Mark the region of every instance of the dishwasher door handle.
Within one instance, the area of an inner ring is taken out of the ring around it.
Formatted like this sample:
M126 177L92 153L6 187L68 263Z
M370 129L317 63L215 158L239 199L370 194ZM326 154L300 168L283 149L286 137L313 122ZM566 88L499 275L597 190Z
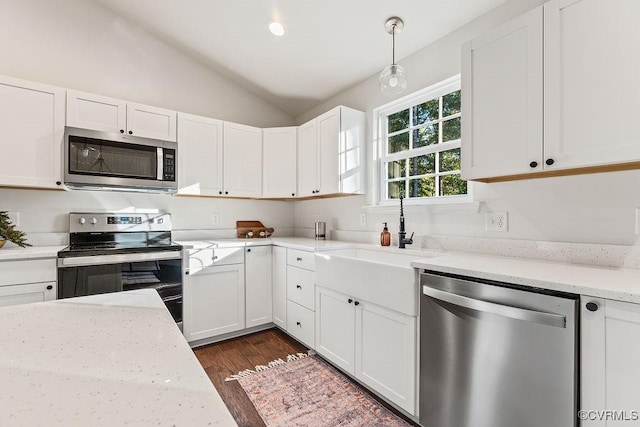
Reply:
M423 288L423 294L435 299L477 311L490 313L504 317L531 322L553 327L566 328L566 316L509 306L475 299L437 289L424 285Z

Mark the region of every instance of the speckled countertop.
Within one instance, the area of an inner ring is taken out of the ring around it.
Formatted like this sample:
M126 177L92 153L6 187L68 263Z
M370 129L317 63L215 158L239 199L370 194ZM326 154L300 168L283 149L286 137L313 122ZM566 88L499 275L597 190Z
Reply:
M436 271L541 288L635 303L640 303L640 270L625 268L569 264L538 260L509 257L463 253L451 253L429 258L417 259L410 264L416 268Z
M56 258L58 251L62 250L66 246L36 246L23 248L7 243L7 245L0 250L0 261L11 260L33 259L50 258Z
M236 426L235 422L159 297L154 290L140 290L0 308L0 426L124 426Z

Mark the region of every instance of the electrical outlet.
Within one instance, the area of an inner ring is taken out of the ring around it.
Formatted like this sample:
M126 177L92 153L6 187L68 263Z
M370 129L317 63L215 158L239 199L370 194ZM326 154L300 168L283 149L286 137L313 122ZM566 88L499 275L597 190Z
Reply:
M314 218L315 220L315 222L319 222L320 221L320 217L317 213Z
M366 225L366 213L361 213L360 216L360 224L362 225Z
M213 213L212 216L212 221L213 225L219 225L219 214L217 213Z
M20 220L19 222L20 217L19 212L15 212L8 211L10 212L7 212L9 219L9 220L15 227L19 227L20 225Z
M486 232L508 232L508 212L486 212Z

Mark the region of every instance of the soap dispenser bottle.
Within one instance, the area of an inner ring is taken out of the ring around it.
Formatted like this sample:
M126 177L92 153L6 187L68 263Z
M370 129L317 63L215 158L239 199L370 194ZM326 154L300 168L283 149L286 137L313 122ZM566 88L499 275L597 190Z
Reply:
M381 246L390 246L391 242L391 234L388 230L387 224L388 223L384 222L384 227L382 232L380 236L380 242Z

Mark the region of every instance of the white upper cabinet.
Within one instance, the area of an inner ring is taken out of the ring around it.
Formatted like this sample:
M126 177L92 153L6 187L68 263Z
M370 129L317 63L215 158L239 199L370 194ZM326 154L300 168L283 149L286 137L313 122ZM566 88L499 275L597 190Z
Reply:
M300 126L298 130L298 196L303 197L343 193L352 194L363 194L365 190L364 174L366 169L364 148L365 134L365 113L342 106L339 106Z
M223 122L215 119L179 113L178 117L179 157L179 187L178 194L211 196L222 194L223 188Z
M476 39L463 45L462 66L462 177L467 180L497 176L512 175L542 170L543 116L543 8L539 7L511 21Z
M224 194L228 196L243 197L260 197L262 193L262 129L234 123L224 122L224 141L223 145L224 161L223 175L224 187Z
M176 142L176 112L171 110L128 102L98 95L74 91L67 91L67 126L103 131L120 133L137 136Z
M640 123L636 119L640 114L640 102L634 94L640 92L640 80L637 76L638 60L631 52L635 52L640 41L637 23L640 19L640 2L632 0L552 0L524 15L463 46L462 88L462 178L489 181L582 173L635 168L640 167Z
M296 127L282 127L278 128L263 128L263 197L275 197L279 198L290 197L294 197L297 191L296 186L296 159L297 131Z
M62 144L65 122L65 91L59 88L0 76L0 127L2 131L5 150L5 155L0 167L0 185L39 188L60 188L62 177Z
M638 74L640 60L636 54L640 41L638 26L640 19L640 3L636 0L553 0L544 5L545 36L545 160L553 159L553 168L571 168L640 161L640 100L637 95L640 91L640 81Z
M317 125L316 118L298 127L298 143L297 147L298 165L298 196L303 197L307 197L315 195L318 187L318 154L317 131Z

